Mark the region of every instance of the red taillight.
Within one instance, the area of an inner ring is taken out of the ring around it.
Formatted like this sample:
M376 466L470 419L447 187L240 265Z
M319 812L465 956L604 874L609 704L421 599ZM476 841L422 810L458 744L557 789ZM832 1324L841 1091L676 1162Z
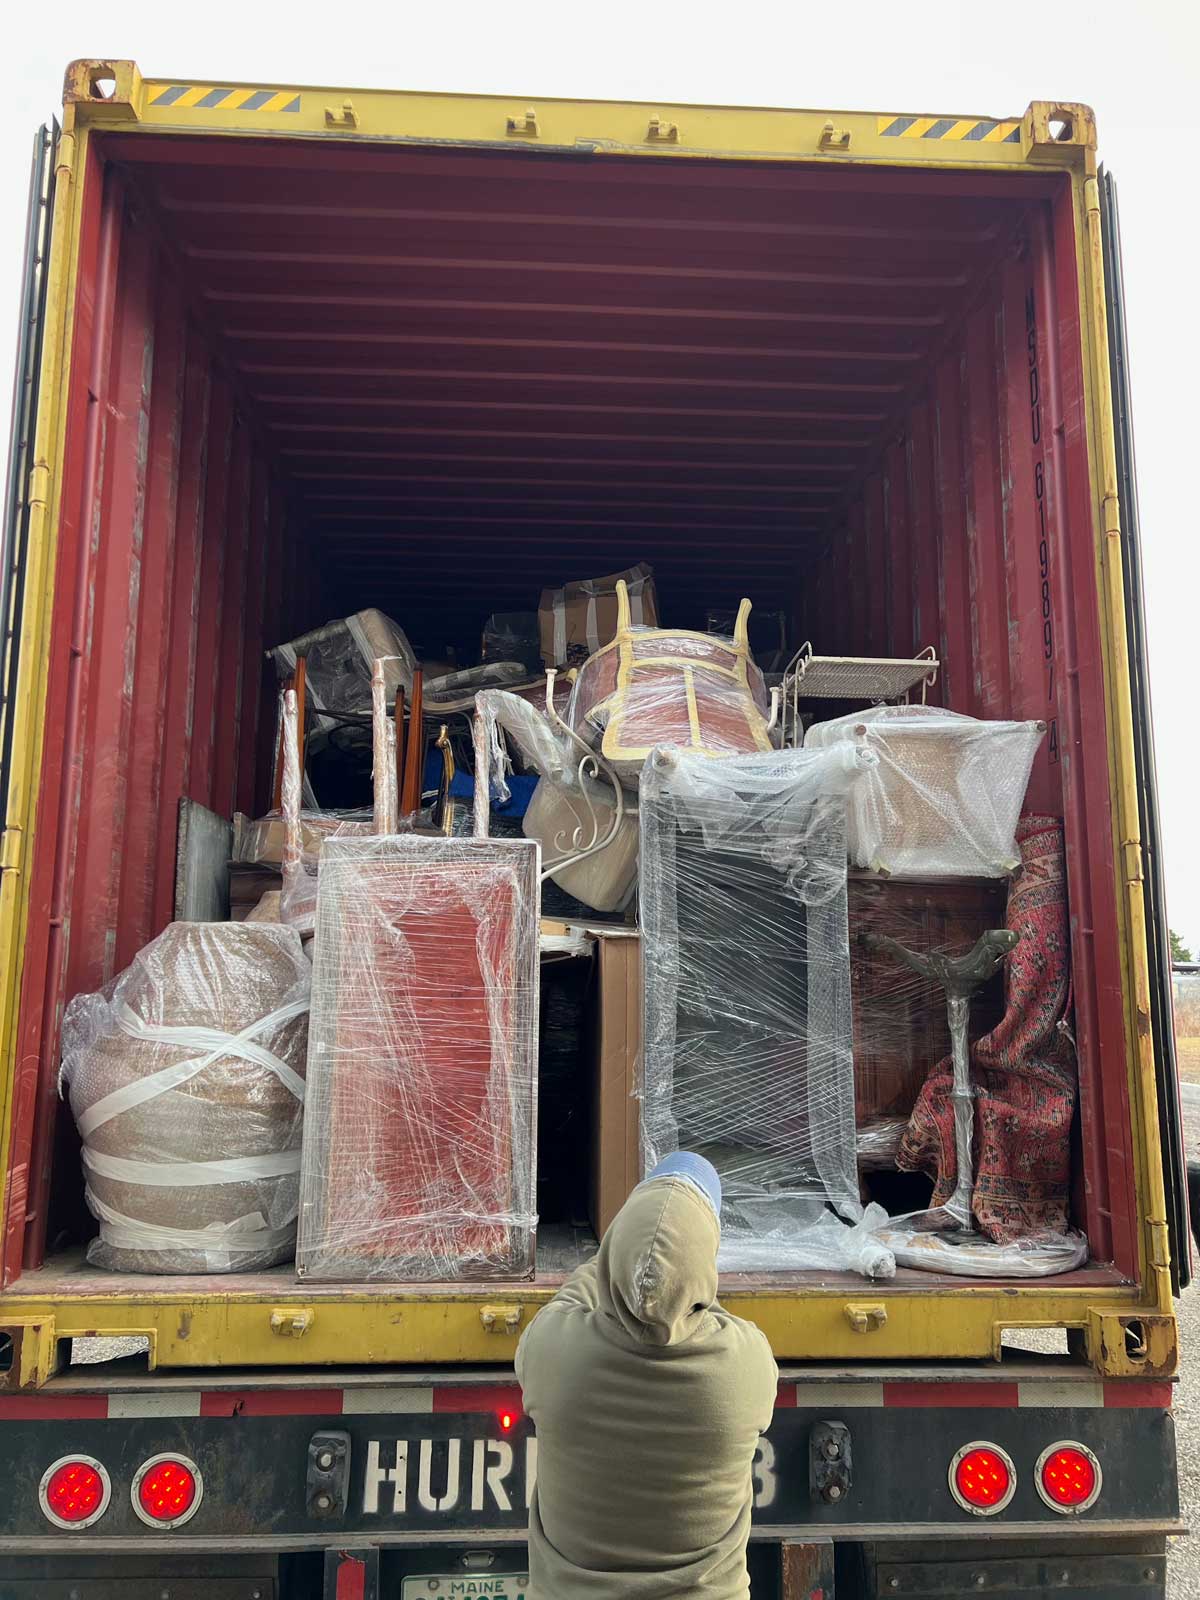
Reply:
M1076 1514L1090 1508L1098 1498L1101 1489L1102 1475L1099 1461L1091 1451L1077 1442L1061 1440L1043 1452L1038 1461L1036 1471L1037 1488L1043 1501L1054 1510L1068 1514Z
M185 1457L165 1452L144 1462L135 1475L132 1487L132 1500L135 1513L148 1525L163 1528L173 1527L188 1521L198 1508L202 1493L202 1479L197 1465Z
M91 1525L101 1517L107 1508L111 1493L111 1484L105 1468L94 1458L80 1455L64 1457L52 1463L43 1476L39 1488L39 1500L45 1516L57 1526L78 1530Z
M1016 1488L1016 1472L1011 1457L996 1444L975 1440L958 1451L952 1460L949 1473L950 1489L957 1503L964 1509L976 1515L991 1515L1003 1510L1011 1500Z
M501 1413L499 1418L501 1429L506 1432L511 1430L515 1420L514 1414L510 1411L506 1411Z

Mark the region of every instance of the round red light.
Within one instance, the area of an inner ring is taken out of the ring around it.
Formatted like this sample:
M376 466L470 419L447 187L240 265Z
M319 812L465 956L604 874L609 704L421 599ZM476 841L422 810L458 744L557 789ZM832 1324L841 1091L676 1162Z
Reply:
M959 1451L951 1462L950 1485L955 1498L964 1509L983 1515L993 1514L1004 1509L1012 1498L1016 1485L1015 1470L1010 1457L997 1446L976 1441Z
M188 1518L197 1504L200 1488L198 1473L193 1465L179 1458L167 1455L148 1462L140 1470L135 1481L135 1506L147 1521L159 1524L172 1524Z
M103 1510L109 1488L101 1470L89 1461L70 1459L63 1462L50 1472L43 1491L46 1506L56 1519L63 1523L75 1525L88 1522Z
M1098 1459L1083 1446L1069 1442L1062 1442L1052 1446L1042 1454L1037 1467L1037 1480L1042 1499L1053 1509L1071 1513L1088 1509L1098 1497L1101 1485L1101 1474Z

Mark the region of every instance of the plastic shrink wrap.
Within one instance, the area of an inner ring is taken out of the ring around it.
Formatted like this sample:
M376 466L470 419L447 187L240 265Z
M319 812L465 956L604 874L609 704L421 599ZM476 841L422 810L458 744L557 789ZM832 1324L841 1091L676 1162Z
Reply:
M232 860L245 864L279 865L283 861L286 837L286 823L282 811L273 811L254 819L235 813ZM320 811L305 810L300 812L301 847L305 855L315 858L324 839L339 829L344 821L369 821L372 814L364 809Z
M680 748L708 756L770 752L769 699L764 680L750 653L747 635L750 601L743 600L732 638L673 629L639 627L632 622L623 586L618 584L619 619L614 641L589 658L580 669L565 718L574 732L600 753L625 786L637 789L646 757L657 747Z
M297 695L289 689L283 696L284 758L283 762L281 819L282 829L281 878L279 919L306 937L314 930L319 862L326 842L334 836L370 834L375 831L374 812L318 812L301 810L302 772L300 757Z
M796 1270L837 1273L853 1272L870 1279L894 1278L898 1260L878 1231L888 1218L882 1207L873 1204L840 1217L826 1202L791 1198L775 1207L767 1200L756 1211L754 1231L724 1231L717 1258L719 1271L763 1271Z
M560 668L581 663L612 640L620 622L619 590L625 589L627 608L635 624L654 626L658 621L656 588L652 569L644 562L624 571L597 578L571 581L559 589L543 589L539 600L538 621L542 657L547 667Z
M717 1166L724 1190L722 1259L724 1266L827 1267L837 1255L850 1270L862 1270L853 1227L823 1216L828 1201L852 1224L862 1220L857 1176L847 918L845 799L872 755L849 746L826 752L792 751L715 761L689 753L658 750L647 762L641 786L642 845L639 877L644 991L642 1135L644 1171L678 1147L698 1151Z
M538 612L511 612L507 613L494 613L487 618L482 635L481 655L483 662L519 663L530 672L540 672L543 668L540 645Z
M940 708L924 706L880 706L839 719L813 725L805 734L804 748L817 751L861 744L878 757L870 776L854 790L849 806L848 847L854 865L899 876L958 875L1003 877L1015 869L1020 859L1014 835L1036 751L1045 730L1042 722L984 722Z
M87 1203L101 1226L87 1253L91 1263L112 1270L155 1273L206 1273L254 1270L291 1258L295 1240L311 970L295 931L270 924L176 923L168 926L106 990L73 998L64 1018L62 1078L81 1137Z
M318 1279L445 1280L530 1273L534 1233L534 1142L538 1032L538 851L531 841L443 839L404 835L330 839L323 849L319 882L311 1036L297 1259L300 1275Z
M475 694L490 689L505 689L529 684L532 675L516 662L498 661L460 670L424 682L423 689L423 713L428 718L451 715L456 712L468 711L472 708ZM538 674L541 678L544 683L544 674Z
M543 865L557 885L585 905L603 913L626 908L636 888L639 829L636 796L614 794L614 788L580 770L581 756L586 763L586 753L553 728L547 717L527 702L503 691L488 690L477 695L476 708L484 726L493 794L503 802L510 796L505 777L510 760L503 740L511 740L525 766L538 774L539 781L522 822L523 834L541 845ZM557 867L562 859L604 839L609 842L593 854Z
M893 1218L879 1225L874 1236L880 1247L889 1251L899 1266L959 1276L982 1278L1027 1278L1048 1276L1073 1271L1085 1263L1089 1252L1086 1238L1078 1232L1046 1232L999 1243L971 1233L948 1235L927 1230L922 1226L923 1214L917 1213L911 1218Z
M384 659L387 663L387 693L393 701L398 688L410 694L417 659L401 627L377 609L369 609L327 623L269 651L281 681L291 676L299 656L306 657L306 696L315 709L369 716L372 708L371 693L374 661Z
M951 1054L945 990L933 980L870 951L867 935L884 935L919 953L965 954L986 930L1005 926L1006 886L1003 880L972 878L928 880L890 878L854 871L849 876L849 915L857 1122L860 1130L860 1156L864 1151L863 1136L879 1118L908 1117L929 1071ZM1002 978L996 977L972 997L969 1030L973 1038L990 1030L1002 1012Z

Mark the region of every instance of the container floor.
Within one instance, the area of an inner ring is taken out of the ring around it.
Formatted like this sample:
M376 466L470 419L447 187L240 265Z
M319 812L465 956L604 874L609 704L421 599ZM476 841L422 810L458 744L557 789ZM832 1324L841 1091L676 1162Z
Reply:
M498 1280L472 1280L449 1283L396 1282L383 1280L339 1283L298 1280L291 1262L257 1273L161 1276L108 1272L89 1265L81 1248L51 1256L43 1267L23 1274L7 1291L9 1295L59 1297L197 1298L211 1295L326 1300L342 1297L417 1295L423 1298L461 1297L465 1291L495 1296ZM952 1288L970 1289L1035 1283L1039 1286L1082 1288L1118 1286L1129 1281L1109 1265L1090 1263L1074 1272L1034 1280L971 1278L900 1268L894 1279L870 1282L870 1295L917 1294ZM554 1289L598 1248L591 1229L552 1224L539 1234L537 1269L533 1278L513 1281L513 1289ZM722 1294L768 1290L862 1290L868 1281L854 1273L819 1271L723 1274L719 1283Z

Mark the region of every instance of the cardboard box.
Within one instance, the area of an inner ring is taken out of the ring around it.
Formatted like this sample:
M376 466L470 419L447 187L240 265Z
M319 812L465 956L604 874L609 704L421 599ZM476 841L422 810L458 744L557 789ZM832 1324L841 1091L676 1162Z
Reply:
M658 626L655 584L651 567L641 562L635 568L598 578L574 581L558 589L544 589L540 597L538 614L541 654L547 667L578 665L616 637L618 616L616 583L623 578L628 588L633 625Z
M639 1121L640 1101L635 1097L642 1036L642 1008L640 940L636 935L597 932L595 928L597 980L595 990L592 1156L589 1192L590 1220L599 1239L641 1177Z

